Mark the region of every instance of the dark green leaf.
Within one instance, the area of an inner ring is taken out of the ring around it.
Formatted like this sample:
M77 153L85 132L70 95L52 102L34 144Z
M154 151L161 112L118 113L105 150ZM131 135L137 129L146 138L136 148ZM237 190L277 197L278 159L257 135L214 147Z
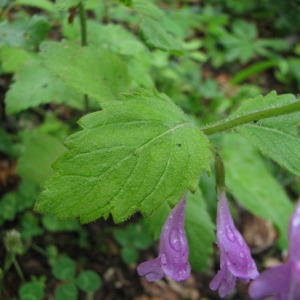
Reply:
M78 290L75 284L76 283L67 283L60 285L55 291L55 300L77 300L78 298Z
M57 139L47 134L41 133L37 131L35 131L28 133L23 132L23 138L25 149L24 153L21 156L18 163L18 171L22 178L37 184L41 183L51 175L53 174L53 170L51 169L51 165L55 159L65 151L65 149L61 142Z
M61 257L54 261L53 268L53 273L56 278L63 280L71 280L75 278L76 265L75 264L73 260L68 257L64 256Z
M79 276L77 277L76 282L79 288L88 293L93 292L100 288L100 287L102 283L101 279L97 273L93 271L89 270L87 270L82 272L81 272Z
M44 299L44 291L42 286L41 283L35 282L28 282L30 283L25 283L21 286L19 290L19 294L20 300L40 300Z

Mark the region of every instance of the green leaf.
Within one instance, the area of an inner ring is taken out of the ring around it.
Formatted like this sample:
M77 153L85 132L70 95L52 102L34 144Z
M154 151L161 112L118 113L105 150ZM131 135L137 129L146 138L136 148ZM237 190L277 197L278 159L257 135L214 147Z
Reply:
M42 65L39 61L34 60L29 63L21 67L14 77L14 82L11 86L5 98L6 106L6 110L8 114L17 113L23 110L52 102L58 103L62 103L78 109L83 109L83 95L71 88L65 85L65 83Z
M164 12L156 5L150 1L148 0L132 0L133 4L133 7L135 11L144 17L150 17L155 19L160 20L164 17Z
M21 20L10 23L5 21L0 24L0 46L21 47L28 49L34 50L46 36L50 28L48 22L43 17L35 15L25 20Z
M197 271L201 270L204 271L207 267L208 262L209 258L213 251L212 246L215 240L214 224L213 224L207 211L207 207L199 188L195 194L189 193L187 200L185 222L185 227L188 240L189 248L189 261L193 270Z
M13 73L17 71L25 62L30 60L31 56L31 54L25 50L21 48L14 48L6 46L4 46L0 48L0 52L1 68L2 73Z
M56 278L63 280L71 280L75 278L75 276L76 266L73 260L66 256L63 256L54 261L53 268L53 273Z
M129 246L122 247L121 251L121 255L123 260L126 264L131 264L136 262L138 258L138 255L137 250L132 247L128 245Z
M111 214L116 222L120 222L126 219L139 210L145 215L152 214L165 200L173 207L181 198L187 188L194 192L197 187L201 171L209 171L208 160L210 156L209 144L205 136L171 100L166 95L155 92L144 91L139 93L124 96L125 101L105 102L102 107L104 110L87 115L80 120L80 124L83 130L72 135L66 140L65 144L69 151L58 159L53 166L57 173L46 182L44 190L37 201L35 207L35 211L52 213L60 219L80 217L82 222L90 222L102 216L106 218Z
M39 186L36 185L31 182L24 179L23 179L20 184L17 193L17 212L21 212L28 208L32 208L33 205L40 191Z
M277 117L263 119L253 124L248 124L237 128L237 131L241 133L257 147L261 150L264 155L267 155L280 165L296 175L300 176L300 158L298 154L300 151L300 138L298 130L300 116L300 112L293 113ZM241 106L230 118L233 116L240 116L260 111L266 110L270 108L278 108L300 101L294 95L290 94L277 96L275 92L272 92L265 97L259 96L251 100L245 102Z
M93 292L94 292L99 289L102 283L101 279L97 273L93 271L89 270L87 270L82 272L81 272L79 276L77 277L76 282L79 288L88 293Z
M44 294L43 285L42 287L41 283L35 282L30 282L22 285L19 290L19 294L20 300L40 300L44 299Z
M287 236L289 217L293 210L293 206L289 200L285 192L269 171L263 161L261 157L254 147L244 138L236 134L228 134L224 137L222 142L224 149L221 153L224 161L226 173L226 184L230 191L239 202L247 209L254 214L272 221L279 231L280 235L278 242L282 248L287 248Z
M165 30L157 21L144 17L141 26L141 33L145 43L151 47L155 47L162 50L169 51L174 54L179 56L183 55L182 48L182 47L179 41Z
M76 283L67 283L60 285L55 291L55 300L67 300L65 299L72 300L77 300L78 298L78 290L75 284Z
M56 0L55 3L55 9L61 11L65 11L72 7L74 7L78 6L78 4L82 1L80 0Z
M300 176L300 136L292 134L283 130L284 126L291 120L293 120L294 128L296 129L300 119L300 112L278 118L267 119L259 121L256 125L247 125L237 129L242 134L257 147L261 150L264 155L267 155L280 165L296 175Z
M298 97L297 99L293 94L287 94L279 95L274 91L271 92L265 96L260 95L248 100L249 101L244 101L241 105L235 112L230 115L228 119L232 119L237 117L241 117L249 114L268 110L269 109L279 108L299 101Z
M0 151L10 156L11 157L15 157L17 153L16 149L11 137L4 129L0 128Z
M2 198L0 202L0 213L1 217L5 220L10 220L10 221L14 220L17 212L17 193L13 192L11 192L6 194L5 194Z
M33 214L30 212L26 212L28 213L22 214L20 222L21 228L21 232L22 238L27 239L29 239L35 236L37 236L42 235L44 231L39 225L39 219Z
M17 168L19 174L25 179L34 183L39 184L48 178L53 172L51 165L55 159L65 151L65 149L61 142L56 138L50 135L36 131L31 132L23 132L23 137L22 137L25 149L19 160Z
M51 232L70 231L75 231L80 229L80 226L77 220L58 221L53 215L44 215L42 219L43 226L49 231Z
M100 101L117 100L120 92L127 91L129 84L129 78L127 72L126 66L118 56L98 47L91 46L81 47L77 44L65 41L60 43L56 42L46 42L41 45L41 54L43 61L47 68L53 72L63 80L67 85Z
M51 1L45 0L16 0L14 3L14 5L23 5L30 6L41 9L46 10L50 12L54 11L54 5Z

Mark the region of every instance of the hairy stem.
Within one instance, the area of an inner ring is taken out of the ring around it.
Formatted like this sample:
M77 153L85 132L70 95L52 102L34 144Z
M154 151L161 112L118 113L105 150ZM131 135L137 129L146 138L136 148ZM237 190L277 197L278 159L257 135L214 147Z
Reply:
M87 40L87 29L86 14L83 2L80 2L79 5L79 15L80 19L81 37L81 44L84 48L85 45L86 47L88 43ZM89 110L89 100L87 95L85 93L84 98L84 102L85 112L87 113Z
M300 110L300 101L298 101L293 103L278 107L268 109L251 113L228 120L223 120L218 123L200 129L203 133L207 135L211 135L231 129L245 124L263 119L289 114Z

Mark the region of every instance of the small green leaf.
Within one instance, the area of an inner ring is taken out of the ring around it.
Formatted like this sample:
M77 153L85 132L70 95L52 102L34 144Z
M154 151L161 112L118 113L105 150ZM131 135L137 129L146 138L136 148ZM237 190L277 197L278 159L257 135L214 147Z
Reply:
M126 264L131 264L136 262L138 258L138 254L136 250L136 249L132 248L134 247L127 246L123 247L122 247L121 251L121 255L123 260Z
M244 135L248 139L257 147L261 150L263 154L269 156L280 165L296 175L300 176L300 158L298 154L300 151L300 143L299 128L300 112L296 112L281 116L259 120L253 124L248 124L237 128L237 131ZM285 106L300 101L294 95L288 94L277 96L275 92L271 92L266 97L260 96L256 97L248 101L245 101L237 111L229 117L229 119L242 116L253 113L264 111L268 109L284 107Z
M72 300L77 300L78 298L78 290L75 284L76 283L67 283L60 285L55 291L55 300L67 300L65 299Z
M51 232L70 231L75 231L80 229L80 226L77 220L58 221L53 215L44 215L42 219L43 226L49 231Z
M48 212L56 215L59 219L72 218L79 216L84 223L95 220L102 216L106 218L111 214L116 222L120 222L126 219L139 210L145 215L152 214L165 200L173 207L181 198L187 188L194 192L197 188L201 170L209 171L208 160L210 156L209 144L205 136L195 125L166 95L144 91L140 93L125 96L125 101L104 102L102 108L104 110L87 115L80 120L80 125L84 128L68 138L65 143L69 151L58 159L53 165L57 173L45 183L45 188L36 203L35 210L41 212Z
M22 285L19 290L19 294L20 300L40 300L44 299L44 291L42 286L41 283L35 282L30 282Z
M27 239L29 239L35 236L38 236L44 233L43 229L39 226L39 221L37 217L30 212L27 212L21 216L20 224L21 226L21 232L22 238Z
M148 0L132 0L133 4L133 9L138 13L144 17L150 17L154 19L161 20L164 16L164 12L156 5L150 1Z
M31 59L31 54L25 50L21 48L14 48L6 46L2 46L4 47L1 47L0 52L1 68L3 73L13 73L17 71L23 64Z
M51 1L47 0L16 0L14 3L14 5L24 5L33 7L49 11L50 12L54 11L54 5Z
M296 175L300 176L300 136L296 131L300 123L300 112L295 113L279 117L262 120L253 125L248 125L238 128L238 131L256 146L263 154L268 156L280 165ZM287 126L292 124L292 128Z
M17 169L19 174L25 179L34 183L39 184L45 180L51 175L53 174L53 170L51 169L51 165L55 159L65 151L64 147L60 141L54 137L50 135L36 131L34 131L29 133L23 132L23 139L25 150L21 156L19 160Z
M80 0L56 0L55 3L55 9L61 11L65 11L72 7L74 7L78 6L78 4L82 1Z
M127 91L130 81L128 76L126 66L118 56L98 47L91 46L81 47L74 43L65 41L60 43L56 42L46 42L41 45L41 54L43 61L47 68L53 72L63 80L67 85L100 101L117 100L119 93Z
M82 272L81 272L79 276L77 277L76 282L79 288L88 293L93 292L94 292L99 289L102 283L101 279L97 273L93 271L89 270L87 270Z
M293 205L292 205L283 189L268 170L259 154L253 146L244 138L236 134L228 134L224 137L222 142L224 149L221 153L224 161L226 173L226 184L233 195L244 207L254 214L264 218L270 219L278 229L280 233L280 237L278 241L279 245L283 248L287 248L287 236L289 217L293 210Z
M53 268L53 273L56 278L63 280L71 280L75 278L76 265L75 264L73 260L68 257L64 256L61 257L54 261Z
M12 192L5 194L2 198L0 202L0 213L1 217L5 220L14 220L15 217L17 212L17 193L15 192Z
M60 79L42 65L40 61L36 60L33 60L21 67L14 77L14 82L11 86L6 96L5 103L6 101L6 110L8 114L17 113L23 110L43 104L54 102L57 103L62 103L78 109L83 109L83 94L81 94L69 87Z
M145 17L142 22L141 26L141 30L142 36L145 41L145 43L151 47L155 47L159 49L169 51L174 54L179 56L183 55L182 48L182 47L179 41L169 33L156 21Z
M50 28L50 26L44 17L35 15L30 18L9 23L5 21L0 24L0 46L21 47L32 50L40 44L44 39Z
M247 100L249 101L244 101L241 105L235 112L230 115L228 119L233 119L237 117L240 117L253 113L265 111L269 109L279 108L299 101L298 97L297 99L293 94L287 94L279 95L274 91L273 91L271 92L265 96L259 95L252 99Z

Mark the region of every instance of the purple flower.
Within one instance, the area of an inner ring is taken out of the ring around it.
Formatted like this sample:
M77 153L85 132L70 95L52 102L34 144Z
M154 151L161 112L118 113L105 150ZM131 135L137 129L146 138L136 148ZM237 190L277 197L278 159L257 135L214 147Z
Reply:
M242 236L235 227L229 210L225 192L218 195L217 231L217 242L220 252L220 270L211 282L209 287L213 290L218 290L220 297L224 297L231 292L236 283L236 278L239 278L243 283L247 283L251 279L256 278L259 274L257 270L256 265L251 256L250 251Z
M267 269L256 279L252 282L249 288L249 294L253 300L265 299L265 297L270 296L266 299L273 300L295 300L300 299L300 198L295 210L290 219L289 230L289 247L288 260L284 263L278 266Z
M146 276L147 281L153 281L161 279L165 275L169 276L177 281L182 281L187 279L190 277L191 269L188 260L188 245L186 235L184 229L184 218L186 202L186 193L182 200L173 208L164 225L160 237L160 245L159 256L156 258L142 263L138 266L137 271L140 276Z

